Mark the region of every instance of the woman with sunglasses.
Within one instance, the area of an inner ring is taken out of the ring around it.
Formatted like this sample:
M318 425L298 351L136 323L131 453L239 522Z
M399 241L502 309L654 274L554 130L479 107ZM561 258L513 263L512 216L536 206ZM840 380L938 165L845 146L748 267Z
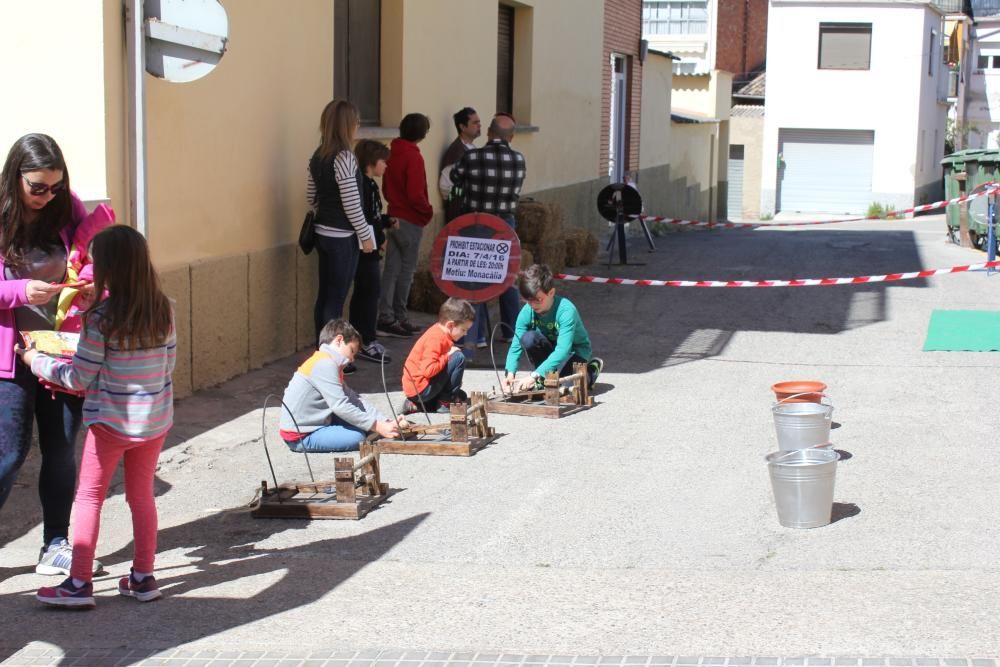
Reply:
M70 190L70 178L61 150L50 136L30 133L15 141L0 173L0 508L5 503L30 447L33 423L37 421L41 460L39 491L43 513L43 543L36 571L41 574L68 574L72 553L67 537L76 479L75 443L81 420L83 397L45 389L15 355L19 331L55 328L58 297L66 277L68 253L74 230L87 213L81 201ZM95 562L94 571L100 571L101 565Z

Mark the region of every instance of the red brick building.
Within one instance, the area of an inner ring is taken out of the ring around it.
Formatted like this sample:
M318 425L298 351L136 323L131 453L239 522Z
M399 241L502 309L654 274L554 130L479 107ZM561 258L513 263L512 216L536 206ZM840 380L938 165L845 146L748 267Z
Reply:
M642 36L642 0L606 0L604 4L604 42L602 68L601 150L599 164L599 173L601 177L612 175L612 180L616 180L626 172L636 172L639 167L640 123L642 68L639 53ZM616 169L611 159L615 151L622 152L620 170ZM615 94L615 90L624 90L624 104L620 103ZM616 111L624 109L622 126L618 126ZM612 131L613 120L620 133L617 138Z
M730 72L738 79L762 66L766 56L766 42L768 7L768 0L719 0L716 39L716 69Z

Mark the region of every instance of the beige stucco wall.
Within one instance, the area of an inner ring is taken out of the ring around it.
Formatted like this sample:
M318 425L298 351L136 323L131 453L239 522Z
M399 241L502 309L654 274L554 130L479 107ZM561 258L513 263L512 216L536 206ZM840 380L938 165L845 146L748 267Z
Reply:
M640 120L640 170L668 163L671 156L671 130L670 113L672 101L673 68L673 59L653 53L652 52L644 63L642 87L643 93Z
M66 159L73 189L85 200L104 200L108 195L105 154L105 124L103 23L102 0L33 0L29 2L4 2L0 13L0 80L5 82L4 100L0 105L0 160L4 160L12 143L24 134L37 132L51 135L60 146Z
M730 121L730 145L742 144L744 148L743 175L743 200L742 211L729 211L730 217L741 217L748 220L760 219L760 192L762 173L764 123L764 117L745 117L733 116Z
M157 260L168 266L240 252L253 252L293 241L305 209L304 193L305 163L317 143L319 115L332 94L333 3L326 0L301 0L294 3L268 2L228 3L230 39L227 52L214 72L197 81L178 85L147 77L148 236Z
M718 215L717 201L718 157L719 125L714 123L673 123L671 133L671 157L669 162L670 202L670 210L656 213L680 218L715 221Z
M512 145L525 154L528 170L523 192L534 193L590 180L598 176L600 129L600 62L602 50L603 12L599 3L587 4L587 12L574 0L547 0L518 2L515 17L515 76L514 107L518 123L537 126L538 132L517 133ZM440 157L456 135L451 115L464 105L476 108L482 117L484 135L477 143L485 143L485 130L496 104L496 48L483 48L483 44L496 44L496 2L488 0L382 0L382 125L395 126L404 113L419 112L431 117L431 130L420 146L428 171L428 190L437 215L424 236L424 254L441 223L441 202L437 191ZM572 31L564 27L567 15L574 16Z

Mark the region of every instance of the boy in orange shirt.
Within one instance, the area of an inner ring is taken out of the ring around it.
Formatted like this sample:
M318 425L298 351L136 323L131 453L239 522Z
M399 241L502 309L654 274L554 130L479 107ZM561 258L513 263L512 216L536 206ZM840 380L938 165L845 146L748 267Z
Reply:
M461 388L464 372L465 358L461 350L455 343L465 335L473 323L475 313L471 304L465 300L450 298L439 309L438 322L425 331L417 341L408 356L403 367L402 386L407 399L403 406L403 414L425 411L447 412L452 401L466 401L467 396Z

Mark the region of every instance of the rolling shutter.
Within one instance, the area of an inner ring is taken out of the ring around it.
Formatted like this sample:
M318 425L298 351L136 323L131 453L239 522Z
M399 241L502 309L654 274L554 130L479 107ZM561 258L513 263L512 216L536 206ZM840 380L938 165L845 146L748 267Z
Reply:
M743 185L744 163L744 145L729 145L728 174L727 218L731 220L741 219L743 210Z
M779 172L779 199L778 210L792 212L851 214L865 213L872 200L872 170L874 149L874 132L865 130L798 130L780 129L779 134L779 151L784 163Z

